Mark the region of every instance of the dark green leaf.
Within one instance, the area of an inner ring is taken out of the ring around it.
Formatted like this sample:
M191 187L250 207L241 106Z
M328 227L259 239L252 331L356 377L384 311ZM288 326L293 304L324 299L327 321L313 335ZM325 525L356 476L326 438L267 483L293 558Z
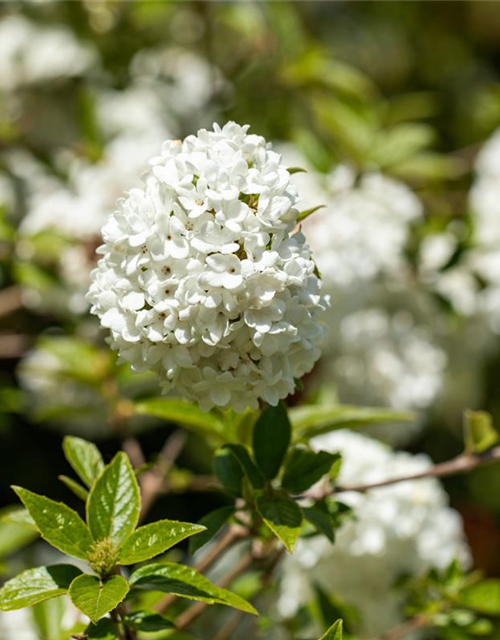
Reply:
M262 474L253 462L247 449L244 445L234 444L228 444L223 448L230 450L237 459L245 474L254 488L263 488L265 483Z
M115 544L119 544L133 532L138 522L141 505L139 489L135 475L126 453L119 452L94 483L87 502L87 521L95 540L110 538Z
M91 487L94 481L104 469L104 463L101 455L96 445L83 439L70 436L66 436L63 441L63 448L66 458L74 470L87 487Z
M46 600L66 593L71 583L81 572L78 568L72 565L65 565L61 564L47 567L40 567L27 570L5 583L0 590L0 610L6 611L24 608Z
M303 446L297 446L293 450L286 463L282 484L284 488L293 493L301 493L305 491L318 481L324 476L330 472L331 466L340 459L340 454L323 451L315 452Z
M465 588L461 593L459 597L460 603L481 613L495 616L500 614L500 579L487 579Z
M253 433L253 449L256 461L258 466L266 478L273 479L278 473L287 451L291 438L291 428L285 404L281 403L274 407L269 407L262 412L255 425Z
M169 520L160 520L141 527L135 531L125 540L120 549L118 560L120 564L127 565L138 563L154 557L164 552L179 542L189 537L204 531L205 527L199 525Z
M319 640L342 640L342 620L337 620L327 631Z
M53 546L64 553L85 560L93 542L89 529L77 513L66 505L52 500L44 496L39 495L20 487L12 487L27 509L34 521L42 537Z
M289 552L292 553L299 536L303 519L302 511L295 501L289 498L283 497L277 497L271 498L264 496L257 498L257 508L264 521L277 537L282 541Z
M137 611L126 616L125 619L126 624L140 631L146 632L150 632L163 631L161 630L176 628L172 621L157 613L153 613L145 611Z
M333 543L335 538L334 525L333 521L326 507L320 503L316 503L314 506L308 507L302 507L304 516L315 528L318 532L324 535Z
M92 624L89 625L85 632L89 640L115 640L118 636L118 631L115 623L111 619L107 618L102 618L96 625Z
M223 604L253 614L257 613L250 604L237 595L225 589L216 586L194 569L188 566L171 563L155 563L141 567L134 572L130 578L130 585L134 588L138 589L158 591L193 600L198 600L212 604Z
M199 549L210 541L228 521L231 517L235 510L234 506L224 506L209 513L200 520L199 524L205 527L205 531L197 535L190 540L189 547L190 554L194 554Z
M307 170L301 167L290 167L286 170L291 174L289 175L293 175L297 173L307 173Z
M213 414L201 411L196 405L182 400L167 398L153 398L155 399L144 400L135 404L136 413L143 415L147 415L163 419L174 423L200 434L215 436L222 440L224 436L224 426L221 420Z
M214 458L214 470L215 474L227 492L234 496L242 496L244 472L240 464L231 451L225 447L216 451Z
M483 411L472 411L468 410L464 412L464 430L466 449L467 453L482 453L497 443L499 439L499 434L493 425L491 415Z
M84 501L86 501L88 494L88 490L75 481L71 478L65 475L61 475L57 478L64 484L78 497Z
M107 613L114 609L126 596L129 590L129 586L126 580L122 576L114 575L103 581L96 577L88 574L82 574L71 583L68 593L73 604L95 624Z

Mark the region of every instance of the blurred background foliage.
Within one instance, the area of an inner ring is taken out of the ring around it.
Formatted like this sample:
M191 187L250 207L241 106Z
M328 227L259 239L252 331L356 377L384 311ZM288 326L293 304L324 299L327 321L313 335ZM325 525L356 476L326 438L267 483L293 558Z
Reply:
M332 290L332 313L346 314L376 308L389 315L409 309L426 329L423 348L417 340L413 349L424 354L422 368L437 357L437 384L407 376L399 380L400 385L432 384L425 401L396 408L418 409L419 427L407 439L384 431L379 435L413 451L425 451L436 461L448 459L462 450L461 413L466 406L488 410L500 423L500 339L475 297L490 285L469 260L477 244L470 193L478 150L500 125L500 6L493 2L200 2L75 0L70 2L3 2L0 6L0 344L0 505L13 503L9 484L35 487L38 492L68 499L67 489L52 479L66 470L59 445L64 432L98 438L108 457L128 435L114 417L117 404L158 394L154 381L117 366L84 302L86 279L106 211L130 185L126 179L152 155L150 139L185 136L199 128L230 119L247 124L309 167L322 192L309 188L304 208L324 203L325 181L338 166L348 166L357 177L375 171L403 182L423 206L402 239L405 277L382 270L376 277ZM494 466L446 482L453 504L463 515L476 564L494 576L500 574L500 475ZM362 365L368 380L361 393L350 388L348 370L330 372L347 339L340 337L294 399L390 404L391 394L373 395L368 387L378 388L377 370ZM174 492L157 503L158 514L194 522L221 500L192 490L189 501ZM192 473L210 474L209 456L201 438L191 435L176 468L178 487L188 484ZM159 420L132 422L148 458L161 448L170 427ZM421 257L428 239L451 238L452 248L426 278ZM397 325L398 354L410 344L412 322ZM435 282L459 269L458 296ZM423 351L428 335L444 358ZM385 334L374 333L366 349L385 342ZM459 302L470 286L474 309ZM412 355L406 367L418 367ZM354 346L362 345L361 337L354 335Z

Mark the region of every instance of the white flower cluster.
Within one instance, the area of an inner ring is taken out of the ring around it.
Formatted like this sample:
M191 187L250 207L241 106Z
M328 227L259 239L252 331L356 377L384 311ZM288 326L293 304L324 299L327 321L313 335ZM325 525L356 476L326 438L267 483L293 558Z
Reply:
M91 47L77 41L69 30L61 27L41 28L20 15L10 15L0 20L0 67L1 89L5 91L13 91L22 86L38 82L45 82L60 77L77 76L92 66L96 60L96 55Z
M401 268L403 250L408 238L410 224L422 215L422 206L419 200L405 184L379 173L368 173L357 176L353 170L344 165L339 167L329 176L323 203L327 205L325 209L312 216L304 225L326 285L349 287L354 281L370 281L382 272L394 272Z
M340 329L340 356L335 360L334 369L343 399L347 402L359 402L364 398L364 402L383 405L402 410L417 410L428 407L435 398L441 387L447 360L445 353L433 343L425 328L416 325L411 315L405 311L400 311L392 316L382 308L371 308L350 314L343 318Z
M215 406L242 411L248 407L258 408L258 398L274 405L294 390L295 380L310 371L320 354L319 343L322 331L317 317L326 304L306 240L300 232L292 233L297 221L297 193L279 156L261 136L248 134L248 127L230 123L211 131L203 130L180 141L165 141L160 157L155 157L142 189L132 189L103 229L104 245L88 296L103 326L111 329L111 346L136 370L155 370L165 392L173 390L187 398L197 400L205 411Z
M402 619L401 597L393 586L402 574L418 575L430 567L445 568L454 557L466 565L469 561L469 553L465 540L460 516L448 506L448 497L436 479L427 479L400 483L362 493L350 492L343 494L340 499L354 509L355 517L347 521L338 532L333 546L325 537L301 539L294 554L285 558L278 609L284 617L293 616L299 607L314 599L314 585L318 585L328 592L337 594L349 604L357 608L361 615L360 637L365 638L378 635L397 625ZM367 483L424 471L432 462L423 454L413 456L405 452L394 452L387 447L365 436L347 431L337 431L314 439L312 443L317 449L342 452L343 460L339 481L343 485Z

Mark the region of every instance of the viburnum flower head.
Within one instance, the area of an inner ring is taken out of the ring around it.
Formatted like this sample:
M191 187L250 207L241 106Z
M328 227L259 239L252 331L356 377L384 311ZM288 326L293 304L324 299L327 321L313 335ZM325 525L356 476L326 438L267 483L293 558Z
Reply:
M120 202L103 229L104 245L98 250L103 256L93 274L88 297L103 326L111 330L110 344L135 371L153 370L158 374L163 390L197 401L204 411L216 406L242 412L248 407L257 409L259 398L273 405L294 391L295 381L311 370L320 355L321 326L317 320L329 301L320 293L321 283L303 234L297 228L298 194L280 157L261 136L248 134L248 127L229 122L223 128L215 124L212 132L204 129L182 141L165 141L160 156L154 158L141 188L132 189Z

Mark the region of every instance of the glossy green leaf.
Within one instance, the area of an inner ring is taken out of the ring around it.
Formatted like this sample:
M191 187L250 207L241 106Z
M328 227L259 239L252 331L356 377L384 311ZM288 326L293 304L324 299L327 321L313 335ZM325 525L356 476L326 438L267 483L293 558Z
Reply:
M71 492L75 494L76 496L86 502L88 495L88 490L68 476L61 475L57 477L63 484L69 488Z
M209 513L200 520L199 524L205 527L205 530L191 539L189 545L189 550L190 554L194 554L199 549L210 541L228 521L234 513L236 507L232 506L224 506Z
M253 433L253 449L256 461L258 466L266 478L273 479L278 473L287 451L291 438L291 427L286 408L283 403L279 403L276 407L269 407L264 410L259 417L255 425Z
M66 436L63 441L63 450L68 461L85 485L90 488L95 480L104 468L104 463L101 454L96 445L83 439L71 436Z
M282 484L283 487L292 493L298 494L304 492L324 476L329 473L332 467L340 458L340 454L323 451L315 452L303 446L297 446L293 450L286 463Z
M116 640L118 637L118 632L116 624L109 618L103 618L96 624L90 624L85 631L88 640Z
M175 628L174 623L158 613L154 613L146 611L139 611L129 614L125 618L125 623L135 629L144 632L152 632L161 631L167 629L171 629Z
M141 401L135 404L135 410L137 414L156 417L177 424L202 435L209 435L216 436L220 439L224 439L224 426L221 420L213 414L204 412L199 409L197 405L182 400L167 398L155 398Z
M327 631L319 640L342 640L343 635L342 630L343 625L342 620L337 620Z
M262 496L257 499L257 508L265 523L282 542L290 553L292 553L300 533L303 517L302 510L294 500L284 497L271 497Z
M141 506L141 502L138 483L126 453L119 452L94 483L87 502L87 521L95 540L110 538L115 544L119 544L133 532L138 522Z
M253 614L257 613L250 603L228 590L218 587L194 569L188 566L171 563L156 563L142 566L134 572L130 578L130 585L136 589L159 591L166 593L193 600L198 600L212 604L220 604L232 607Z
M229 450L235 457L237 459L245 474L254 488L263 488L265 483L264 477L251 459L248 449L244 445L236 444L228 444L223 447Z
M13 487L34 521L42 537L53 546L65 554L82 559L86 559L93 541L88 528L76 511L64 504L39 495L20 487Z
M213 464L214 468L214 472L224 488L228 493L234 496L242 496L244 473L241 465L233 454L228 448L225 447L215 451Z
M316 504L309 507L302 507L304 516L315 528L318 532L324 535L333 543L335 538L334 523L327 509L320 504Z
M129 590L129 586L126 579L116 574L103 581L96 577L88 574L82 574L71 583L68 593L73 604L95 624L105 615L116 607L126 596Z
M401 412L378 408L343 405L329 406L331 407L309 405L290 409L289 414L295 437L300 438L311 437L339 429L348 428L352 429L370 426L377 423L410 422L415 420L415 414L408 412Z
M482 411L472 411L468 410L464 412L464 434L467 453L481 453L490 448L498 442L500 437L492 422L492 418L489 413Z
M486 579L478 583L465 588L461 593L459 597L460 604L471 608L481 613L495 616L500 615L500 579Z
M27 570L5 583L0 590L0 610L6 611L24 608L46 600L66 593L71 583L81 572L78 568L72 565L61 564L52 566L35 568Z
M181 541L189 537L204 531L205 527L200 525L168 520L161 520L141 527L135 531L125 540L120 549L118 560L120 564L126 565L138 563L154 557L164 552Z

